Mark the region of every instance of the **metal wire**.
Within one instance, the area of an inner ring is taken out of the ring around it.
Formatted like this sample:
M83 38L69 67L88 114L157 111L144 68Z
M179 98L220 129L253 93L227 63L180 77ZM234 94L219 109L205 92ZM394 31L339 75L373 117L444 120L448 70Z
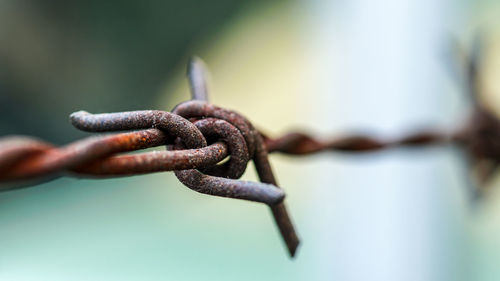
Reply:
M247 200L267 204L271 209L274 218L290 254L293 258L300 241L284 204L285 192L279 188L268 158L268 153L277 152L292 155L305 155L329 150L339 152L365 152L401 146L418 146L432 144L458 143L465 148L473 162L484 160L493 161L495 168L500 161L500 120L478 102L474 102L474 113L467 124L450 133L443 133L439 131L423 131L395 140L383 140L361 135L322 140L301 132L291 132L280 137L272 138L256 130L250 122L240 114L208 103L208 90L204 65L200 59L194 58L189 62L188 73L193 100L179 104L170 112L154 110L96 114L80 111L71 114L70 119L73 125L80 130L95 132L129 131L84 139L58 148L37 139L26 137L8 137L0 139L0 191L25 187L41 181L65 175L80 177L107 177L126 176L165 171L172 171L184 185L195 191L211 195ZM469 89L474 100L477 96L477 55L468 61ZM249 161L254 162L260 181L254 182L238 180L244 172ZM165 145L167 150L122 155L122 153Z
M386 141L361 135L357 136L352 136L322 140L301 132L291 132L279 137L273 138L263 135L268 152L277 152L294 155L307 155L330 150L338 152L365 152L401 146L418 146L430 144L437 144L449 142L454 137L438 132L423 132L401 138L402 139Z
M71 114L70 119L75 128L91 132L136 131L85 139L57 149L49 144L34 139L23 137L11 137L0 140L0 174L1 190L20 188L39 180L65 175L98 177L131 175L163 171L173 171L182 183L195 191L211 195L241 199L264 203L270 206L278 226L291 256L295 254L299 242L292 223L282 202L285 196L284 191L278 187L268 160L267 151L261 136L247 119L235 112L214 106L204 101L191 101L178 105L172 113L154 110L96 114L80 111ZM203 63L199 59L193 59L188 70L194 99L208 99ZM244 172L250 159L254 161L261 182L254 182L238 180ZM168 151L151 152L129 155L117 155L117 154L166 144ZM223 160L229 156L229 161L218 164Z

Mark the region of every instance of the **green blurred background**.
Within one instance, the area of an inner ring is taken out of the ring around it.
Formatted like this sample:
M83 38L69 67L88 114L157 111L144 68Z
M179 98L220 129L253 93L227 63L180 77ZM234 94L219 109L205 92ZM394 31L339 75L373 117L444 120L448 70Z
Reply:
M90 135L70 127L68 114L81 109L94 113L144 109L170 110L175 104L190 98L184 69L190 54L201 56L211 70L210 97L213 103L242 112L259 128L274 136L294 128L304 128L319 135L329 136L359 130L388 138L422 127L451 128L466 117L469 107L462 88L449 74L449 40L453 35L467 48L478 29L486 33L484 99L497 113L500 109L500 83L496 82L500 69L500 3L493 1L382 0L244 1L68 1L0 0L0 135L21 134L36 136L59 145ZM325 153L308 157L271 156L275 173L287 193L287 203L303 242L294 261L289 259L267 208L259 204L200 195L182 186L171 173L102 180L63 178L28 189L0 193L0 280L499 280L500 268L500 183L493 179L488 196L478 204L469 200L469 171L461 152L453 147L432 147L417 149L403 148L363 155ZM252 165L243 178L256 180Z

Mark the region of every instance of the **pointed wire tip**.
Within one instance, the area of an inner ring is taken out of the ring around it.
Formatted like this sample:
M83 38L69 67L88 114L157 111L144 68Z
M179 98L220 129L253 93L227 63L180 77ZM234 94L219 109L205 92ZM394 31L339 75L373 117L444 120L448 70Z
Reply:
M192 100L208 101L208 96L207 75L208 71L206 66L202 59L196 56L191 56L188 61L187 74L189 80L189 84L191 89Z
M200 57L193 55L188 58L188 66L186 75L187 74L188 76L193 68L194 67L200 67L204 69L206 69L206 65L203 60Z
M293 258L291 259L295 258L296 254L295 256L298 246L300 245L300 241L297 241L297 243L293 245L294 246L288 249L289 250L290 258Z
M85 126L82 125L82 119L85 115L86 116L91 114L86 111L81 110L79 111L78 111L71 113L69 117L70 121L71 124L77 128L80 129L84 128Z
M71 120L73 120L81 117L82 116L91 114L86 111L82 110L81 110L79 111L78 111L71 113L69 117L70 117Z

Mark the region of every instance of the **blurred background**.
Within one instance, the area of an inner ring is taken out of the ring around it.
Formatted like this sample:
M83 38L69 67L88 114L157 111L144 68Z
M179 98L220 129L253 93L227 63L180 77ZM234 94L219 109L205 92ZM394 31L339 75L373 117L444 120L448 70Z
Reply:
M500 20L500 2L493 0L384 0L194 1L70 1L0 0L0 135L31 135L61 145L89 135L72 128L68 121L69 113L83 109L93 113L146 109L170 110L179 102L190 99L185 71L188 56L195 54L203 58L211 70L210 95L212 103L241 112L272 137L300 127L320 136L334 136L355 131L381 137L395 137L425 127L447 130L456 127L471 111L462 85L451 75L452 39L468 48L478 31L485 36L483 90L481 98L494 112L500 112ZM289 259L267 207L255 203L204 196L182 186L171 173L102 180L63 178L27 189L0 193L0 280L498 280L500 276L500 178L491 180L488 195L479 202L470 199L470 172L462 152L455 147L431 146L422 148L401 148L362 155L327 153L304 157L271 156L271 160L278 180L287 192L287 203L302 241L296 259ZM251 165L243 178L256 180Z

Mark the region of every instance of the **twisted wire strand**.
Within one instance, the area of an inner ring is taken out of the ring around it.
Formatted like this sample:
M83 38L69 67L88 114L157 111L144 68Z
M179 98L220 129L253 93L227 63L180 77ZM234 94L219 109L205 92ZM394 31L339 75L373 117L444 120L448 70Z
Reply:
M443 133L430 131L428 132L421 132L403 137L395 140L384 140L361 135L352 135L338 138L326 139L320 139L308 134L301 132L290 132L276 138L271 138L265 134L261 133L268 151L272 153L276 152L293 155L307 155L324 151L347 152L366 152L403 146L417 146L448 143L456 140L456 136Z
M58 148L35 138L21 137L12 137L0 138L0 181L4 182L22 179L34 178L49 174L67 171L79 176L119 176L176 170L221 168L221 166L214 166L229 155L227 142L218 141L202 148L178 150L146 152L139 154L114 156L114 154L153 147L165 144L168 138L160 129L149 129L132 132L89 138ZM304 133L292 132L276 138L271 138L261 133L266 148L271 154L276 152L293 155L306 155L330 150L335 151L360 152L371 151L403 145L416 146L431 144L446 143L452 141L449 136L431 132L412 135L396 141L385 142L374 138L359 136L322 140ZM230 178L238 178L242 173L233 171ZM203 122L221 122L213 120L203 119L195 122L199 124ZM203 132L209 135L209 128L200 126ZM243 150L240 144L231 150L234 151ZM212 171L220 176L222 172ZM234 157L230 160L234 161L240 157Z
M32 138L20 137L11 137L0 140L0 182L9 182L17 180L27 180L54 174L66 172L82 177L131 175L181 169L201 168L207 166L214 165L228 156L228 150L226 144L219 142L197 149L190 149L179 151L162 151L148 152L140 154L115 156L114 154L148 148L163 145L167 138L163 132L157 129L148 129L139 131L89 138L75 142L60 148Z

